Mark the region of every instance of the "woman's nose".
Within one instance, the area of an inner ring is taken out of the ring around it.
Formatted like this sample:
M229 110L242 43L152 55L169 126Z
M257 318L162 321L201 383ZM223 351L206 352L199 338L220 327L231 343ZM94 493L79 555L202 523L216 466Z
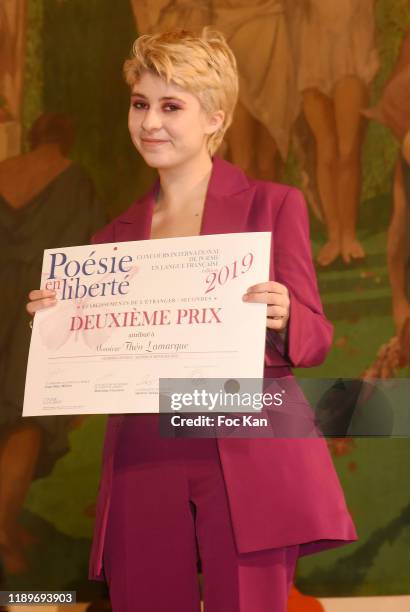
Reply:
M141 124L142 128L146 131L152 131L161 128L161 120L159 114L153 109L148 109L145 113Z

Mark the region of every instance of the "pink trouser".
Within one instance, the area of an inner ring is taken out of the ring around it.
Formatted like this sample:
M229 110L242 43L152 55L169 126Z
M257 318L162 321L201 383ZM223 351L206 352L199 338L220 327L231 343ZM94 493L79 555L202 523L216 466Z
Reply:
M114 462L113 487L103 556L104 568L114 612L200 612L200 593L197 575L197 563L200 558L203 577L203 595L205 612L286 612L288 594L292 581L298 554L298 545L240 554L236 550L228 502L216 440L187 438L173 439L160 438L156 415L127 415L119 435Z

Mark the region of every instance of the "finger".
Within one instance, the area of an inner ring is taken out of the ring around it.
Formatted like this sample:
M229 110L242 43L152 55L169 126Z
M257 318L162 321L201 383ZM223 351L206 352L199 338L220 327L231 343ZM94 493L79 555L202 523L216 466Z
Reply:
M245 293L242 300L246 302L261 303L280 306L288 309L290 301L287 296L269 292L265 292L261 293Z
M30 315L34 315L37 312L43 309L48 308L55 305L58 301L54 298L47 298L40 300L32 301L26 304L26 310Z
M51 290L43 290L39 289L39 290L31 290L28 296L31 301L46 298L54 297L56 296L56 292Z
M288 315L288 311L285 307L279 306L273 305L275 306L268 306L267 311L267 316L270 317L285 317L285 319Z
M257 284L252 286L247 289L247 293L271 292L273 293L286 294L288 293L287 287L284 285L275 281L269 281Z
M266 320L266 327L278 331L284 330L287 326L287 319L283 318L276 318L278 319L268 317Z

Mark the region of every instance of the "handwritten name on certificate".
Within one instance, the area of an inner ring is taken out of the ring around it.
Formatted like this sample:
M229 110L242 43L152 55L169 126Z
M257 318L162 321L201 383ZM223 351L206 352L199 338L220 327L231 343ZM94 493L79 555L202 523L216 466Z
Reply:
M23 416L118 413L159 412L159 378L262 378L266 327L266 305L242 302L242 296L251 285L269 280L270 236L269 232L252 232L114 243L46 250L44 254L41 287L57 291L57 305L38 312L34 317L26 381Z

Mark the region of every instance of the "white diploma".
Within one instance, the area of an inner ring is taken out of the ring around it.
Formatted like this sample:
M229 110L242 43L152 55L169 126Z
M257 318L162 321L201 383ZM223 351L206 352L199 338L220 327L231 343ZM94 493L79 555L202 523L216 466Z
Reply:
M266 325L266 305L242 302L242 296L250 286L269 280L270 235L267 231L113 243L46 250L44 254L41 287L56 290L58 301L56 305L38 312L34 318L26 381L23 416L134 413L159 412L159 378L166 378L263 378Z

